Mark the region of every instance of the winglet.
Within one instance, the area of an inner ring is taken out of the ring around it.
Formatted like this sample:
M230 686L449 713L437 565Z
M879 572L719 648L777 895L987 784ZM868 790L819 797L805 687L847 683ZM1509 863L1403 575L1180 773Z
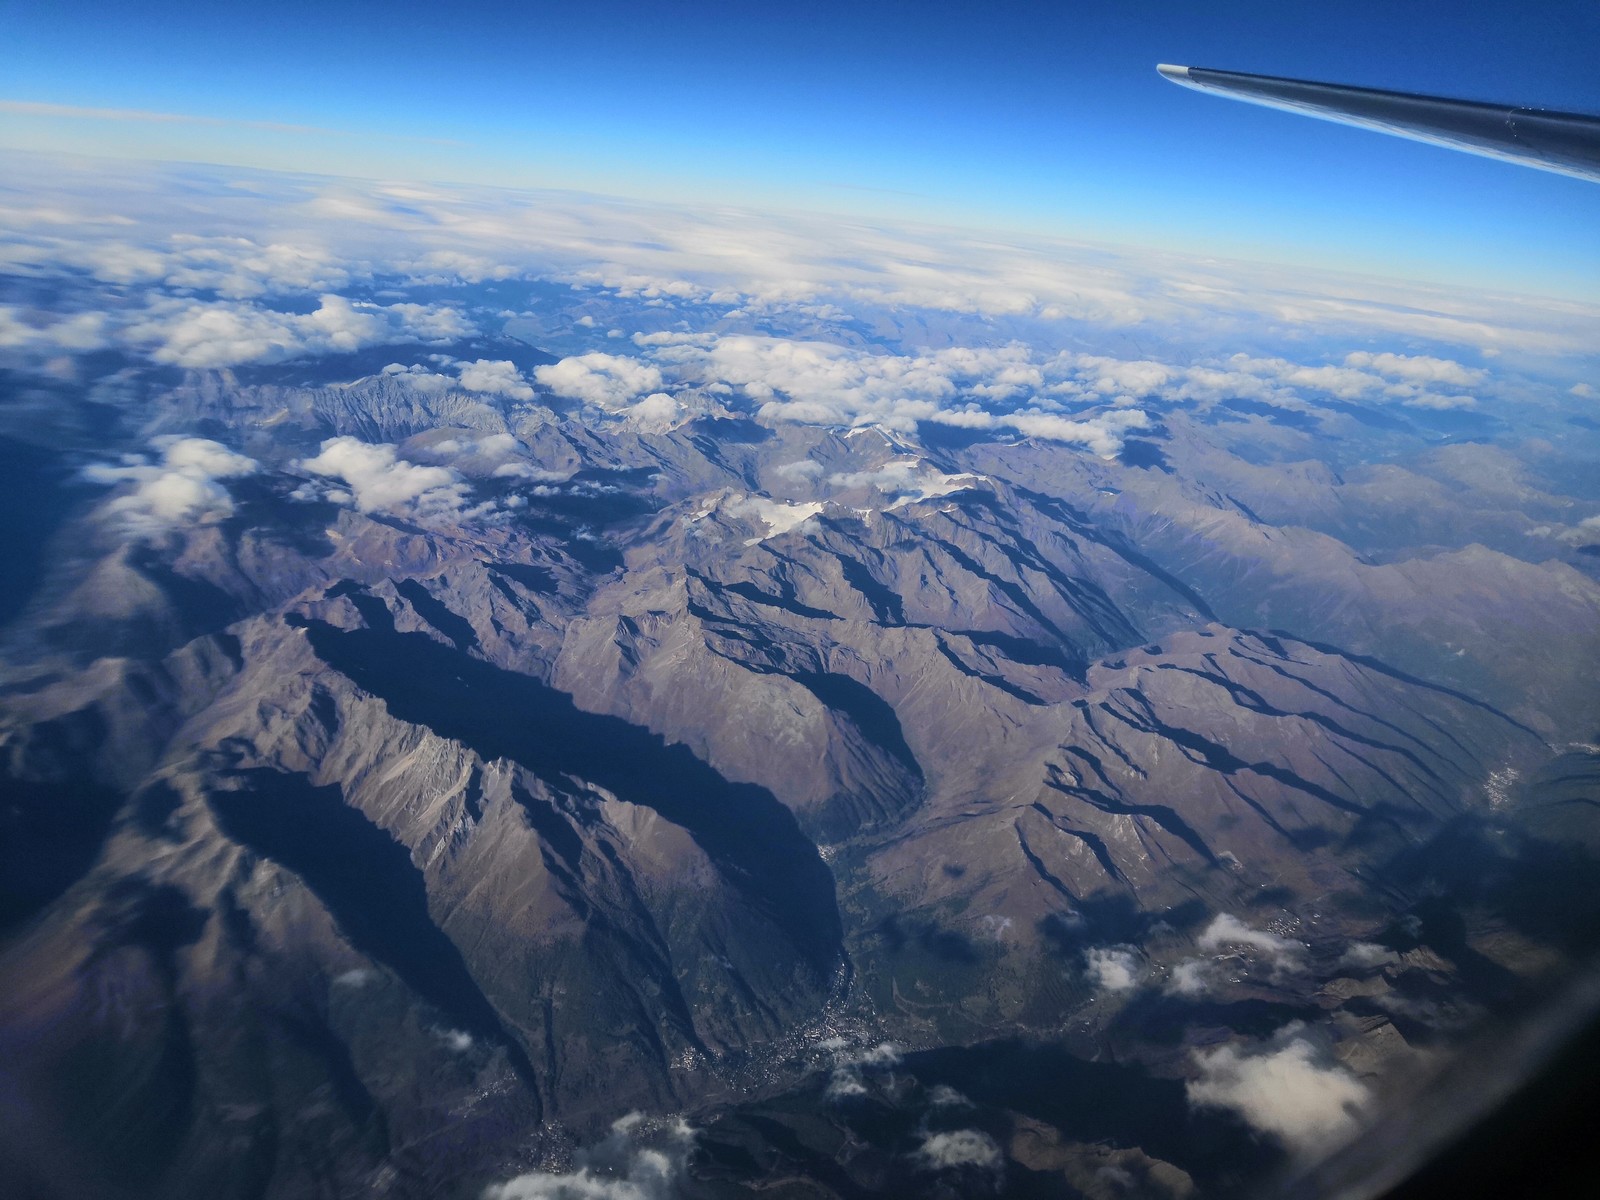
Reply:
M1169 64L1157 64L1159 74L1178 85L1231 98L1591 180L1600 181L1600 116L1456 99Z
M1191 68L1187 66L1168 64L1158 64L1156 69L1162 77L1181 86L1202 91L1209 90L1205 84L1191 74Z

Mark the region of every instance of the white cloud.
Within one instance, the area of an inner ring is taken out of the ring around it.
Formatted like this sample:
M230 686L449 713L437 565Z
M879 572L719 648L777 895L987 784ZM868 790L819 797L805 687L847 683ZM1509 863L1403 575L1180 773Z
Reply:
M1345 357L1346 366L1371 370L1388 377L1422 385L1445 385L1466 388L1478 386L1486 379L1487 373L1480 369L1468 368L1455 361L1422 355L1410 356L1394 353L1354 352Z
M0 349L51 352L80 352L101 349L111 344L107 314L100 312L85 312L64 316L43 313L27 314L17 307L0 305Z
M322 247L277 243L262 245L244 237L205 237L177 235L163 261L167 286L213 292L226 299L247 299L269 294L304 293L327 293L348 285L353 273L336 254Z
M920 1165L927 1169L942 1170L963 1167L974 1167L985 1170L993 1170L1001 1165L1002 1158L1000 1149L993 1139L984 1132L972 1128L955 1131L925 1134L921 1145L915 1153Z
M1366 1085L1341 1067L1321 1062L1316 1047L1301 1035L1302 1026L1286 1026L1269 1045L1248 1053L1233 1045L1193 1053L1200 1075L1185 1088L1190 1104L1232 1110L1256 1129L1276 1136L1295 1150L1321 1150L1341 1142L1357 1129L1361 1110L1370 1099Z
M889 1042L882 1042L866 1049L856 1056L854 1062L864 1066L881 1069L891 1068L900 1064L902 1057L899 1047Z
M859 1071L844 1067L837 1067L832 1072L824 1094L826 1100L835 1102L867 1094L867 1089Z
M528 463L519 461L500 463L491 471L491 476L497 478L517 478L541 484L564 482L571 478L570 474L535 467Z
M819 463L809 460L799 460L781 465L775 469L775 473L781 478L793 480L807 480L819 478L824 472L825 468Z
M1035 363L1027 347L1015 343L1001 347L957 347L909 355L875 353L825 342L750 335L725 336L660 334L637 337L635 342L685 381L740 390L766 420L853 427L875 425L909 433L922 421L968 428L1004 430L1081 445L1109 458L1120 450L1124 433L1149 424L1144 412L1126 408L1086 415L1061 414L1053 397L1040 394L1049 379L1066 380L1075 366L1069 355Z
M901 1052L893 1043L883 1042L859 1051L852 1050L843 1038L831 1038L819 1044L818 1048L830 1051L833 1057L833 1067L824 1094L825 1099L835 1102L867 1094L864 1078L865 1072L890 1070L901 1063Z
M483 1200L667 1200L677 1194L676 1181L681 1175L695 1132L682 1120L667 1124L649 1121L636 1112L615 1122L605 1140L576 1154L572 1171L561 1173L532 1172L484 1189Z
M1399 956L1387 947L1377 944L1357 941L1350 944L1340 959L1338 966L1359 969L1371 969L1399 962Z
M632 421L640 427L661 431L671 428L685 411L680 400L663 392L654 392L637 401L632 407L629 414Z
M1270 932L1253 928L1230 914L1216 915L1197 940L1199 948L1204 951L1214 953L1225 951L1244 952L1264 958L1277 969L1296 970L1303 964L1305 945Z
M334 294L324 294L317 309L307 314L286 313L239 301L201 302L159 297L121 329L121 340L134 346L147 348L153 361L190 368L221 368L253 363L269 363L357 350L390 341L437 342L466 335L471 330L459 313L447 308L409 304L382 306L354 302Z
M457 364L460 383L464 389L473 392L499 394L522 400L531 400L535 394L533 388L526 383L513 363L509 361L492 361L480 359L470 363L464 362Z
M1306 945L1248 925L1230 914L1218 914L1196 939L1199 949L1215 957L1185 959L1174 965L1163 987L1168 994L1194 998L1205 994L1222 985L1226 974L1251 969L1257 964L1265 966L1271 979L1276 981L1304 970L1306 966Z
M1187 959L1176 964L1173 968L1164 990L1172 994L1190 997L1202 996L1212 987L1212 965L1208 960L1196 959Z
M1347 355L1343 366L1324 365L1310 366L1279 358L1255 358L1239 353L1228 358L1220 376L1204 378L1209 387L1199 391L1214 391L1219 383L1240 394L1280 404L1300 399L1300 393L1324 394L1346 401L1397 402L1407 406L1434 408L1471 408L1477 398L1464 392L1442 392L1437 389L1477 387L1487 381L1487 373L1445 359L1384 353L1357 352ZM1190 371L1181 392L1186 390L1202 373Z
M460 381L434 371L419 364L408 365L399 363L390 363L381 370L380 376L404 382L410 389L432 395L438 395L460 386Z
M1175 368L1161 363L1144 360L1119 360L1106 357L1083 355L1075 358L1077 381L1084 389L1110 399L1119 395L1152 396L1162 394L1180 374Z
M1575 545L1587 545L1600 543L1600 515L1581 520L1574 526L1564 531L1559 535L1562 541Z
M929 1104L936 1108L969 1108L973 1107L972 1101L962 1093L949 1085L939 1084L932 1088L929 1095Z
M349 502L362 513L384 513L412 517L472 515L464 512L468 487L452 469L439 466L425 466L399 459L395 445L383 443L371 444L347 435L324 440L319 454L296 465L316 475L341 480L348 488ZM337 499L337 493L328 492L328 499Z
M98 465L86 469L85 476L92 481L105 484L134 483L132 490L111 500L105 507L105 513L135 533L153 534L183 524L211 522L226 518L235 510L231 494L218 480L240 477L254 473L259 465L252 459L234 452L219 443L204 438L163 438L154 443L163 454L158 465L136 460L120 466Z
M1095 454L1105 458L1113 457L1122 450L1125 433L1149 427L1149 419L1143 411L1135 409L1120 409L1103 413L1088 419L1075 419L1043 413L1017 413L1001 419L1001 423L1009 425L1027 436L1083 445Z
M1116 992L1127 991L1137 987L1141 972L1137 956L1131 946L1092 947L1085 954L1086 971L1092 983L1101 991Z
M535 379L559 396L580 401L613 411L623 409L639 397L659 392L664 384L661 371L635 358L594 352L564 359L535 369Z
M149 282L179 271L219 273L210 281L245 299L275 271L311 290L339 290L339 272L441 282L534 274L648 304L717 303L734 315L796 314L818 323L872 306L1086 325L1141 334L1175 328L1203 332L1212 342L1261 341L1261 334L1357 340L1393 335L1470 348L1477 354L1578 355L1593 350L1594 304L1200 257L1115 250L1026 234L839 221L815 216L644 204L592 196L520 195L483 189L255 175L245 181L217 172L230 189L229 213L233 229L271 228L236 255L264 263L235 272L214 260L221 241L191 237L193 204L173 204L173 192L194 178L147 167L48 168L23 162L8 165L50 229L73 234L3 251L33 269L84 250L105 259L99 278ZM1414 377L1438 370L1419 360L1433 355L1395 355L1364 369L1435 392L1441 386ZM1132 368L1116 368L1085 386L1128 397L1160 386L1158 363L1142 381ZM1036 364L1003 371L975 386L992 392L1031 387ZM114 225L104 215L107 194L118 197ZM129 245L129 227L139 230L141 245Z

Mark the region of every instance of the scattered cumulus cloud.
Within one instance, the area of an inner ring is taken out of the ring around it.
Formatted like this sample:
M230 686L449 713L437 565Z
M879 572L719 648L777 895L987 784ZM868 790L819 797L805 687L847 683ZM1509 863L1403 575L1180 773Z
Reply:
M567 358L535 369L535 379L557 395L613 411L624 409L637 399L662 391L663 379L660 370L635 358L595 352Z
M1192 998L1204 995L1213 986L1213 976L1212 965L1209 961L1200 959L1188 959L1175 964L1172 969L1165 988L1171 994Z
M1361 1112L1371 1097L1367 1086L1343 1068L1326 1060L1298 1024L1290 1024L1267 1044L1246 1050L1232 1044L1192 1055L1199 1076L1186 1085L1187 1098L1193 1106L1221 1108L1234 1112L1254 1128L1279 1138L1292 1149L1306 1151L1330 1148L1356 1131Z
M633 1112L614 1123L607 1138L575 1155L572 1170L562 1173L531 1172L484 1189L483 1200L667 1200L677 1194L676 1186L694 1139L694 1130L681 1120L663 1124Z
M1192 998L1204 995L1222 984L1229 973L1263 966L1274 981L1303 971L1306 966L1306 945L1266 930L1256 929L1228 913L1215 916L1197 939L1198 949L1213 957L1185 959L1173 966L1163 989L1170 994Z
M525 401L533 399L534 391L523 379L515 364L509 361L490 361L480 359L470 363L464 362L457 364L460 385L466 390L474 392L498 394Z
M153 265L165 275L163 281L168 287L212 292L228 300L251 299L271 294L328 293L350 285L354 272L337 254L321 246L284 243L260 244L244 237L204 237L180 234L172 240L168 253Z
M843 1038L830 1038L818 1044L818 1048L830 1054L832 1061L832 1067L824 1095L826 1099L836 1102L866 1095L868 1090L864 1079L868 1073L892 1070L903 1060L899 1047L886 1041L860 1050L853 1049Z
M367 443L348 435L324 440L318 455L298 463L299 468L322 478L340 480L345 488L325 488L306 493L349 505L366 514L383 513L414 518L481 515L481 511L467 508L468 485L449 467L415 464L399 457L395 445L384 443Z
M972 1101L957 1089L945 1084L940 1084L933 1087L929 1094L929 1104L935 1108L969 1108L974 1107Z
M1378 944L1358 941L1350 944L1339 960L1340 967L1369 970L1399 962L1399 956L1387 947Z
M1092 947L1085 953L1085 968L1090 980L1098 990L1109 992L1120 992L1132 990L1137 986L1142 973L1137 955L1131 946Z
M390 363L379 373L384 377L400 381L413 390L435 395L454 390L472 393L500 395L522 401L531 401L536 393L510 360L476 360L471 362L454 360L445 355L430 355L433 367L416 364Z
M1197 943L1201 950L1214 953L1226 951L1244 951L1260 956L1275 965L1287 969L1298 968L1306 951L1304 944L1265 930L1255 929L1230 914L1223 913L1216 916L1199 936Z
M132 489L113 498L103 512L135 533L155 533L179 526L218 521L230 516L235 509L230 491L219 481L250 475L259 468L254 459L233 452L218 442L202 438L163 438L155 443L162 457L158 463L137 459L118 466L96 465L84 471L87 479L102 484L133 484Z
M332 293L321 296L317 309L305 314L284 312L241 301L200 301L160 296L119 330L122 342L146 349L153 361L188 368L223 368L350 352L387 342L440 342L465 336L472 331L462 314L445 307L406 303L384 306L354 302Z
M1570 526L1541 526L1528 530L1529 536L1538 536L1553 537L1566 544L1577 547L1583 547L1600 544L1600 516L1592 516L1581 520Z
M1140 410L1126 407L1106 412L1065 412L1047 381L1069 382L1075 364L1069 355L1035 362L1029 349L1019 344L988 348L958 347L907 355L877 353L831 343L751 335L654 334L636 337L636 343L683 382L741 392L764 420L847 427L878 426L910 433L921 422L1016 433L1081 445L1104 457L1116 454L1127 431L1148 426L1148 416ZM1083 402L1097 403L1103 398L1070 388Z
M1355 352L1346 356L1345 366L1373 371L1380 375L1416 384L1431 385L1439 384L1463 388L1478 387L1487 377L1486 371L1466 367L1455 361L1422 355L1411 356L1394 353Z
M0 350L57 353L76 353L102 349L112 344L107 313L91 311L62 316L40 312L29 313L17 307L0 305Z
M922 1143L914 1155L921 1167L931 1170L945 1170L966 1167L988 1170L998 1169L1002 1162L1001 1149L988 1134L976 1129L963 1129L954 1131L924 1134Z
M789 480L814 480L819 478L824 474L825 468L819 463L809 460L800 460L784 464L776 468L775 473L781 478Z

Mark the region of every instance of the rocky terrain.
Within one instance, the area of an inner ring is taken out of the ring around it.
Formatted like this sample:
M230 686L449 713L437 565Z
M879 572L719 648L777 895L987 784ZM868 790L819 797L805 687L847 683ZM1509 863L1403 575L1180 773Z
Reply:
M7 558L0 699L0 1043L7 1066L0 1168L26 1196L478 1195L562 1195L584 1179L699 1196L1234 1194L1381 1117L1386 1097L1488 1015L1514 1011L1596 945L1600 618L1594 474L1600 426L1575 400L1432 407L1349 401L1321 384L1262 402L1238 379L1202 402L1151 384L1138 410L1089 397L1056 424L797 415L809 376L777 388L700 343L667 340L641 300L541 285L494 304L527 306L518 320L213 366L103 347L56 371L18 351L2 382ZM839 343L882 358L937 342L928 314L904 306L827 319ZM639 315L636 358L573 349L599 304ZM41 304L38 275L17 275L9 302ZM962 397L1001 386L954 372ZM1289 1090L1263 1106L1262 1071ZM889 392L919 395L915 366Z

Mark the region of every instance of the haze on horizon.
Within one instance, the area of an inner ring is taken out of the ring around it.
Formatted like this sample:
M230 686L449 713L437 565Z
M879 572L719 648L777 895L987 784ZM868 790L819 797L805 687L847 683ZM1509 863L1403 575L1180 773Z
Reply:
M356 177L582 189L606 194L976 226L1401 276L1420 280L1592 298L1600 275L1600 231L1594 189L1562 179L1267 113L1201 102L1162 83L1152 66L1166 60L1588 111L1600 109L1591 63L1600 51L1600 10L1573 0L1526 11L1477 11L1469 22L1442 0L1404 7L1344 1L1309 12L1253 0L1216 12L1171 0L1145 5L1136 16L1081 4L954 6L825 3L798 17L717 1L665 10L614 0L577 7L476 2L444 12L419 4L290 5L256 12L168 0L108 12L79 0L45 10L7 4L11 58L0 104L0 146L36 151L213 163Z

